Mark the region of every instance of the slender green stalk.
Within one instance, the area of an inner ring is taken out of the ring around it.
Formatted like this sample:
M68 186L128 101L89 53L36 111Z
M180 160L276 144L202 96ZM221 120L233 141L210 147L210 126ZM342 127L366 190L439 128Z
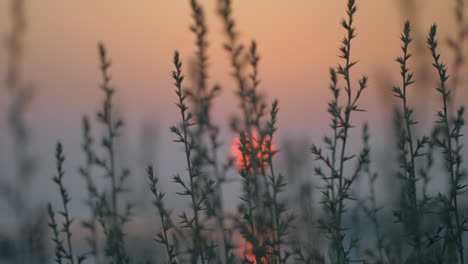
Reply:
M63 178L64 174L63 167L63 163L65 159L64 157L61 143L57 143L56 151L57 171L57 175L52 180L58 185L60 192L62 200L63 210L61 213L64 217L65 221L63 225L63 231L66 235L67 249L65 257L67 259L73 264L75 263L73 255L73 250L71 240L72 233L70 227L73 220L70 216L68 208L68 205L71 199L69 196L68 192L65 188L63 184Z
M84 203L90 208L90 219L84 220L81 223L84 229L88 229L90 233L86 239L90 249L89 254L93 256L97 264L101 262L100 257L99 237L98 230L98 220L97 205L100 195L92 174L92 169L96 155L93 149L94 140L91 134L91 124L87 116L84 116L82 120L83 138L82 149L85 155L86 160L85 165L79 167L78 172L86 180L87 198Z
M412 82L412 75L409 71L407 67L407 62L411 55L408 51L408 47L411 41L410 34L410 26L409 22L406 22L405 25L404 33L401 38L403 43L402 49L403 51L403 57L398 58L397 61L400 63L403 86L402 97L405 124L406 128L407 136L407 143L409 147L410 151L410 165L409 163L410 171L410 191L413 195L412 200L412 206L416 212L417 210L417 200L416 183L415 160L415 155L413 139L412 132L410 128L411 124L412 125L416 123L411 119L412 109L408 108L407 95L407 88Z
M257 45L255 41L252 41L249 49L247 52L245 47L239 40L239 34L236 29L236 24L232 12L232 0L218 0L218 12L222 20L224 27L224 31L227 37L227 39L223 47L229 55L230 63L233 71L232 74L237 84L238 91L236 93L240 99L240 105L243 116L243 128L240 130L246 130L250 136L252 128L259 128L260 124L260 120L264 115L267 106L263 101L261 96L257 93L257 88L260 82L258 78L258 63L260 58L257 52ZM248 62L252 67L253 71L248 77L243 70ZM244 60L245 56L248 56L249 61Z
M54 214L52 207L49 204L48 211L49 211L50 223L49 225L53 231L54 235L53 241L56 245L56 259L59 264L62 259L67 259L69 264L82 263L85 259L84 255L78 256L76 260L73 252L73 248L71 239L72 235L71 229L71 225L74 219L70 215L68 205L71 199L67 190L64 185L63 181L64 173L63 166L65 159L63 152L62 146L59 141L56 146L56 151L55 155L56 161L56 174L53 178L54 183L58 186L62 201L63 210L58 212L64 217L64 221L62 231L65 235L66 239L66 248L63 247L63 245L58 236L57 225L55 221Z
M408 88L413 82L413 75L408 67L409 60L412 56L409 51L409 46L412 41L411 36L411 26L409 21L405 22L403 33L401 36L402 45L401 47L403 54L395 60L400 64L400 73L402 77L402 86L396 86L392 88L395 97L401 99L402 105L402 111L403 115L402 120L404 124L401 130L400 156L401 161L400 167L404 170L401 174L405 183L404 188L404 194L409 203L409 208L403 208L398 215L402 218L397 217L397 221L402 221L405 223L412 240L410 244L415 248L416 254L415 260L419 263L423 262L422 253L422 235L420 231L422 213L423 211L418 200L418 193L417 184L418 180L416 172L416 158L422 155L420 151L428 141L425 136L415 144L415 139L411 127L418 123L413 118L413 109L409 107L408 98Z
M268 127L263 127L262 120L267 112L267 106L262 95L257 90L260 83L258 66L260 59L256 42L252 41L248 50L241 44L232 13L232 0L219 0L218 5L218 11L222 19L227 40L224 44L224 48L229 55L233 76L237 84L237 94L240 99L240 106L242 113L242 124L234 123L233 128L239 135L240 144L239 149L242 154L241 161L242 165L239 171L244 185L242 198L243 204L239 210L243 223L239 223L242 235L252 247L257 262L270 261L277 263L281 261L281 250L277 251L280 238L276 236L281 232L279 225L279 211L281 211L277 197L280 188L274 185L278 184L276 174L273 182L267 173L273 173L268 163L268 144L273 144L269 136ZM244 69L248 65L252 72L248 75ZM277 192L271 194L271 190ZM247 56L248 61L244 60Z
M235 21L232 15L232 5L231 0L218 0L218 12L223 22L224 26L224 30L226 34L228 39L224 44L224 49L229 53L230 59L230 63L233 70L232 74L237 83L238 89L237 95L241 98L241 102L240 106L243 114L244 119L244 123L247 130L250 125L249 113L246 98L248 95L247 91L248 89L247 85L247 81L242 71L243 65L242 56L244 52L244 46L239 43L238 36L239 35L235 28Z
M277 129L277 117L279 109L277 99L272 104L270 112L270 121L268 121L266 132L267 136L265 141L266 155L265 161L268 165L270 172L269 179L271 183L273 197L271 202L272 204L272 233L274 254L276 256L273 263L285 263L290 255L288 251L282 248L282 243L284 238L287 234L289 228L291 228L291 223L295 217L289 216L285 217L283 216L286 211L286 204L279 201L279 194L284 191L286 185L285 178L281 175L276 175L273 164L273 159L278 152L279 151L273 148L274 137L273 137Z
M112 108L112 98L114 91L110 86L110 76L108 71L111 64L107 57L106 49L103 44L98 45L99 50L100 66L102 78L101 88L105 94L105 98L101 115L97 115L104 123L106 125L107 135L104 139L103 145L104 145L108 152L109 164L108 173L111 180L111 203L113 215L113 225L116 225L117 219L117 210L118 206L117 195L117 182L115 169L114 141L116 134L114 130L114 124Z
M338 69L338 73L342 75L346 82L345 90L347 94L347 104L344 111L344 121L341 125L343 126L343 131L341 149L339 161L338 190L341 192L344 188L344 167L347 159L346 154L346 149L347 145L349 128L351 127L350 120L352 111L357 109L356 103L362 91L366 86L367 81L367 77L364 77L360 82L360 87L353 101L350 72L351 67L357 63L351 61L351 42L355 35L355 30L353 27L354 15L357 10L354 0L349 0L347 12L348 14L348 20L347 22L343 20L342 25L347 31L347 36L343 41L343 45L340 49L342 53L341 57L346 61L344 66L339 65ZM339 199L337 220L338 226L341 226L342 214L344 207L343 203L344 199ZM344 262L344 255L338 259L343 258ZM342 247L341 251L344 251Z
M27 26L25 11L25 0L11 0L10 3L11 17L11 21L12 29L6 40L6 47L8 51L8 62L6 78L7 89L11 92L18 92L23 84L21 82L21 74L23 57L24 51L23 44L23 40L26 32Z
M340 56L344 61L344 65L338 64L337 73L342 76L345 82L346 102L343 106L338 106L338 101L339 91L336 87L336 78L333 70L331 73L332 84L331 89L335 98L329 105L329 111L332 115L332 119L333 139L326 137L324 141L330 148L332 157L324 155L321 149L314 145L311 150L317 160L322 161L330 170L330 176L326 176L320 168L316 168L316 172L324 181L326 185L323 192L324 196L324 203L328 219L321 222L322 227L331 232L331 248L334 252L335 263L349 263L349 253L357 242L352 239L348 249L344 248L345 229L342 223L342 217L345 210L344 205L344 201L351 198L348 193L352 184L358 177L363 165L360 160L358 166L348 179L345 175L345 163L355 156L347 156L347 146L349 138L349 129L352 127L350 122L352 112L357 111L362 111L358 105L358 101L363 91L367 86L367 77L363 76L358 82L359 86L354 96L351 81L350 70L357 62L351 60L351 45L352 41L355 37L354 18L357 8L354 0L349 0L347 4L347 9L348 19L341 22L342 26L346 31L346 35L342 41L342 45L340 48ZM338 156L336 161L334 155L337 154ZM340 130L335 130L335 121L336 127Z
M330 71L330 77L331 83L329 87L333 94L333 100L329 104L328 111L331 116L332 122L330 126L333 131L333 135L332 139L325 137L325 142L329 145L329 149L331 152L331 167L335 169L338 148L339 134L342 131L339 131L339 120L338 113L342 110L339 107L339 101L340 89L338 89L337 84L338 81L335 69L331 68ZM335 197L335 183L336 177L331 177L331 187L332 197ZM330 171L331 175L335 174L334 169Z
M242 165L239 170L239 173L243 180L243 193L240 198L243 203L239 207L240 218L244 221L239 221L238 226L240 233L248 243L250 243L252 247L252 252L255 257L256 263L264 263L263 260L267 255L267 249L268 245L263 241L262 232L259 225L263 224L258 220L257 215L259 210L256 203L257 202L256 185L255 178L253 178L252 173L257 164L252 161L253 154L252 149L252 139L248 137L246 133L241 132L239 138L239 144L238 148L241 153L241 163ZM244 259L244 263L249 263L247 259Z
M207 50L208 44L206 40L207 28L205 20L204 10L199 4L197 0L190 0L191 7L192 11L192 16L194 20L194 24L189 29L195 34L196 38L196 42L197 50L196 54L197 58L197 86L196 93L198 97L204 96L205 91L206 93L207 81L207 63L208 59L207 54Z
M55 219L55 213L50 203L48 203L49 226L53 233L53 236L52 240L55 246L55 262L58 264L62 264L63 262L63 254L65 250L63 247L63 242L60 238L58 227L58 225Z
M189 220L185 213L181 215L183 226L192 229L194 251L192 258L192 262L196 263L200 259L202 264L206 263L205 243L204 242L201 233L203 229L200 219L200 212L208 194L209 193L201 190L198 182L196 182L200 173L199 170L198 165L192 158L192 154L195 149L194 137L190 133L189 128L194 125L192 114L188 111L188 107L185 102L186 97L182 90L182 84L184 77L182 74L182 63L180 60L179 54L176 50L173 62L176 69L172 72L172 76L175 81L176 91L179 100L177 104L180 110L182 121L180 128L176 126L171 126L171 132L175 134L178 138L175 142L183 143L189 179L189 185L186 184L179 175L175 175L173 180L181 186L184 190L184 192L178 194L190 196L193 215L193 220ZM207 190L211 190L213 183L209 181Z
M34 247L33 243L37 243L44 244L43 241L31 239L27 236L31 234L24 233L25 226L21 223L27 218L29 203L24 195L24 193L29 186L34 175L36 162L30 151L31 132L26 119L33 95L31 85L25 83L23 71L24 63L24 42L28 25L26 13L27 3L23 0L11 0L4 3L8 6L9 22L11 29L5 37L4 47L6 48L5 60L6 64L5 88L9 91L10 100L7 112L6 113L9 131L11 136L12 146L11 152L13 164L12 177L13 181L10 183L4 179L0 179L0 196L7 200L17 221L15 236L13 240L15 244L14 263L25 263L34 260L39 261L33 251ZM43 255L46 252L36 252Z
M200 172L205 173L204 167L212 172L215 183L213 195L207 200L207 213L210 217L214 215L216 219L217 229L222 238L220 243L217 246L221 252L221 258L224 263L229 263L230 249L232 247L225 231L226 230L224 213L222 186L226 178L225 170L221 170L218 155L218 150L220 146L219 133L219 127L213 121L211 117L211 111L213 100L219 93L220 88L217 84L209 90L207 84L208 80L207 67L208 61L207 50L208 44L206 38L207 28L204 10L197 0L191 0L192 17L194 21L190 28L196 37L196 43L197 49L196 53L197 63L197 80L195 89L187 91L194 103L193 107L197 114L197 131L194 135L198 143L196 146L196 158L199 159L200 167Z
M270 178L271 184L273 188L272 192L273 196L272 201L272 230L273 246L276 253L275 253L278 257L278 263L280 263L282 259L281 242L280 236L282 235L280 229L280 217L284 210L278 200L278 195L282 190L285 186L282 176L278 177L275 173L273 162L273 158L277 152L276 150L273 150L273 136L277 128L276 126L278 110L278 101L275 100L272 105L271 112L270 110L271 119L268 124L268 132L267 130L268 137L266 141L267 157L266 159L271 172ZM276 257L275 262L276 264Z
M364 211L365 215L369 219L373 226L375 236L377 256L375 259L375 264L385 264L384 255L384 236L382 233L382 225L379 219L378 213L381 208L377 204L376 186L376 182L378 178L378 174L372 171L370 167L371 163L370 156L370 147L369 140L370 138L368 124L366 123L363 127L363 146L364 144L362 159L364 163L364 167L363 172L368 176L369 182L369 196L368 200L363 201L362 207Z
M110 206L108 203L105 194L101 195L98 208L99 220L105 232L107 238L106 255L112 259L113 263L120 264L129 263L129 258L125 249L123 235L123 224L128 221L131 211L131 205L127 203L125 213L119 214L118 195L125 191L124 184L130 173L128 169L123 169L121 173L117 173L115 161L115 138L119 136L120 130L123 125L123 120L113 116L113 96L115 92L110 83L111 79L109 72L111 63L107 56L106 49L101 42L98 47L102 80L100 87L105 96L102 108L97 114L97 119L105 128L105 132L101 140L101 144L106 153L106 158L94 157L94 164L100 167L106 172L106 176L110 179L111 184L109 193L110 197Z
M446 66L441 62L439 53L437 52L438 42L436 38L437 29L437 25L432 25L427 39L427 43L433 59L433 66L437 71L439 79L439 86L436 90L441 94L442 104L442 109L437 112L438 122L442 127L443 131L443 139L436 139L437 143L444 151L447 171L449 174L450 187L449 196L451 210L448 211L450 215L450 223L455 221L455 231L449 224L448 229L449 235L455 239L455 243L458 253L458 259L460 263L464 263L463 232L465 229L461 220L458 195L465 186L460 186L459 183L460 177L456 173L456 167L458 162L455 156L454 142L455 138L461 136L455 134L450 122L451 119L449 111L449 99L451 95L451 89L447 88L447 82L448 78Z
M177 264L176 257L177 259L178 252L176 252L174 244L170 242L168 234L174 227L170 217L170 212L166 208L163 201L165 193L158 190L157 186L159 179L158 177L154 176L153 167L148 165L147 172L148 178L150 182L149 186L151 191L154 196L153 204L157 207L159 214L162 226L162 231L157 234L158 238L154 239L159 243L164 244L169 260L168 264Z
M464 48L468 35L466 31L466 27L468 26L468 22L466 21L465 10L466 9L465 0L455 0L454 14L456 25L456 32L454 37L450 37L446 40L453 53L454 59L452 65L452 80L451 84L453 96L448 98L454 98L454 95L460 83L461 72L465 63L465 59Z

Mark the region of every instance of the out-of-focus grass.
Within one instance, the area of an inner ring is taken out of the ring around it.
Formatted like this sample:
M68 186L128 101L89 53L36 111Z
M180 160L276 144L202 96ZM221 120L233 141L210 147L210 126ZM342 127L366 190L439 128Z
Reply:
M15 238L2 242L1 257L10 263L112 263L269 263L465 263L464 234L466 227L466 175L463 160L464 106L458 107L453 99L455 89L461 87L460 70L463 64L463 44L466 38L463 0L457 0L456 21L459 27L458 35L448 41L455 57L453 82L438 50L437 27L431 26L427 39L427 57L432 57L432 63L438 82L435 88L441 100L433 127L425 132L420 129L408 94L417 78L410 69L413 50L410 21L405 23L401 37L403 53L396 59L401 73L401 84L390 89L400 103L395 110L396 140L387 144L390 153L396 153L385 171L371 163L375 152L370 143L371 126L364 124L362 131L362 150L356 151L349 146L360 139L354 135L355 115L367 108L361 104L361 96L366 87L376 85L365 76L354 78L354 67L357 63L353 55L358 30L355 21L359 19L358 6L355 0L347 0L345 19L340 23L345 33L338 50L339 65L330 69L330 90L332 95L327 108L330 124L329 131L323 140L323 146L312 144L309 155L314 159L314 169L307 172L309 179L283 174L277 165L276 156L285 155L277 146L278 121L281 117L279 100L268 101L267 94L261 90L261 48L254 39L245 44L240 35L231 0L217 0L217 13L222 23L225 39L223 46L236 87L239 109L238 117L231 120L231 127L236 136L237 156L222 156L220 150L223 140L220 136L221 127L213 118L213 105L223 89L210 74L211 69L207 37L209 33L204 7L198 0L189 0L193 22L189 28L195 38L195 58L189 69L193 82L185 81L181 55L176 51L173 58L174 69L172 73L180 119L170 130L174 136L174 147L181 146L184 159L179 165L180 170L172 178L179 191L175 194L188 201L188 211L167 207L166 194L152 165L148 166L146 172L155 211L155 225L162 227L154 238L156 245L148 238L148 245L155 248L156 255L134 254L127 224L138 217L132 213L133 204L128 199L130 170L122 167L117 156L129 153L116 145L124 124L114 106L114 98L118 93L111 83L110 62L103 44L98 45L99 67L102 78L99 88L103 93L102 103L94 118L83 117L83 150L85 161L78 171L86 183L86 205L89 210L88 219L74 219L69 203L80 201L71 200L64 180L71 174L64 170L65 154L59 142L56 147L56 173L52 179L59 189L61 206L49 205L37 219L48 212L53 256L45 246L36 247L44 238L40 224L24 233L21 224ZM24 31L23 1L13 1L13 31L7 45L10 57L7 85L13 96L10 123L16 150L17 184L3 185L2 193L11 200L18 220L28 217L23 207L28 178L34 173L28 149L28 131L24 117L30 90L21 82L22 35ZM233 180L241 185L235 212L228 212L225 207L225 191ZM377 186L383 174L393 174L399 190ZM74 245L73 236L78 228L86 233L86 249ZM447 182L448 190L434 192L428 189L434 180ZM291 195L289 178L298 180L300 195ZM397 204L386 203L377 192L386 192ZM314 200L310 193L321 190L321 200ZM101 137L93 137L93 127L100 127ZM105 185L97 184L102 177ZM289 169L290 174L301 170ZM362 183L370 188L360 188ZM301 115L308 116L306 109Z

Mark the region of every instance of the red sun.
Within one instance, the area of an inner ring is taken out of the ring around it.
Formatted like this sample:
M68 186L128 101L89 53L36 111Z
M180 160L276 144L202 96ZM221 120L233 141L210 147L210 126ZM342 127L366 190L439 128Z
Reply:
M231 154L236 160L236 169L243 170L247 168L251 171L257 168L259 172L263 172L267 171L269 165L267 161L270 154L275 152L275 145L270 136L266 136L260 140L257 132L253 131L250 138L247 134L246 137L245 144L248 151L247 155L243 155L240 149L241 145L240 135L234 139L231 148ZM239 237L238 241L239 245L238 252L239 256L247 258L250 262L256 263L256 257L254 253L252 244L242 237ZM258 241L262 243L263 239L258 237ZM251 155L256 155L255 160ZM254 160L256 164L251 164ZM261 258L265 260L265 257Z
M236 239L238 242L237 254L242 257L240 258L245 258L249 260L249 261L253 263L257 263L256 255L255 254L253 245L243 237L241 236L240 235L238 239ZM272 253L270 248L266 248L266 255L265 255L261 257L261 261L262 263L266 262L270 263L269 260L271 260L271 255ZM264 239L258 234L257 233L257 238L259 243L262 244L264 243ZM266 237L269 234L265 234Z
M242 257L242 258L246 258L250 261L255 263L255 256L253 253L253 248L252 244L248 242L242 237L240 237L238 242L238 246L239 246L237 250L238 251L238 255Z
M268 166L267 160L270 152L273 152L275 148L274 142L271 142L270 137L267 136L261 139L261 143L256 131L253 131L251 137L251 138L246 134L246 146L249 151L244 157L240 149L241 143L240 137L236 137L233 142L231 146L231 152L232 156L236 159L237 168L240 169L250 168L252 170L256 165L260 171L261 169L266 170ZM252 160L256 160L258 164L251 164ZM256 153L256 159L253 159L252 153Z

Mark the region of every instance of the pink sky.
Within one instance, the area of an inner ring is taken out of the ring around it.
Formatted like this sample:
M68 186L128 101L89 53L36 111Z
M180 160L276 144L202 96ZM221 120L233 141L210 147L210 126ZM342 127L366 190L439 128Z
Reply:
M191 18L188 2L179 0L90 0L72 1L50 0L28 0L27 5L28 30L26 39L25 78L36 86L36 97L28 116L34 129L37 149L50 149L50 155L43 158L47 162L52 158L54 142L58 139L65 141L71 155L79 155L81 114L93 114L102 97L96 85L100 82L97 64L97 42L104 41L114 64L111 70L119 104L124 113L134 140L143 121L148 120L159 122L163 149L171 153L160 162L169 165L178 150L170 141L173 137L167 132L169 125L179 121L170 73L172 69L171 59L175 49L179 50L186 65L194 52L194 37L188 30ZM328 99L328 68L338 64L337 51L344 33L339 24L341 18L345 16L345 0L261 0L249 1L234 1L234 13L242 39L246 43L252 39L257 40L262 58L260 64L261 90L267 93L269 99L278 98L280 102L280 135L316 135L320 138L327 122L325 112ZM377 79L386 79L397 82L398 65L393 61L400 53L400 32L405 18L398 3L406 0L360 0L356 23L358 36L353 44L352 57L360 62L353 72L355 79L364 73L370 76L369 90L364 94L362 106L370 110L358 119L377 120L383 115L382 99L389 100L389 93L382 96L378 89L390 91L391 86L381 87ZM235 86L229 75L228 59L221 46L224 39L220 22L215 13L215 1L201 1L205 7L209 28L210 83L221 83L224 93L217 101L215 117L223 125L227 125L227 117L239 113L234 95ZM420 30L424 35L432 22L440 24L440 39L452 34L454 1L417 0ZM4 36L9 30L8 1L0 1L0 35ZM162 172L168 176L177 171L176 166L167 166ZM4 113L8 99L3 91L0 107ZM443 49L443 58L448 64L451 58L449 50ZM6 65L4 60L0 60L0 74L4 75ZM0 58L6 58L5 49L0 49ZM0 143L5 145L8 139L3 137Z
M194 38L187 28L191 22L190 12L187 1L143 0L131 3L126 0L74 1L42 0L38 1L28 1L27 11L29 26L26 45L26 75L37 87L38 94L36 107L48 114L55 109L80 113L96 105L98 93L95 86L98 81L96 46L97 41L104 41L114 62L113 77L125 109L133 113L157 113L162 117L175 115L171 82L169 74L172 69L171 57L175 49L180 50L184 61L188 62L194 50ZM293 2L276 0L258 0L254 1L234 1L234 13L244 41L257 40L262 58L260 67L263 84L261 88L272 98L279 98L282 108L282 115L292 119L305 109L314 112L322 110L329 95L325 90L328 80L328 68L337 64L337 48L344 33L338 23L344 15L345 1L314 1L298 0ZM360 61L355 75L368 74L370 78L370 89L376 90L374 74L381 67L395 73L398 69L393 60L399 53L399 33L404 18L396 1L381 1L359 1L359 10L357 16L358 37L354 43L353 57ZM232 95L235 88L230 78L227 57L221 49L223 38L221 26L215 12L215 1L203 1L208 15L210 49L211 81L222 84L225 90L222 100L223 112L231 113L236 111L236 102ZM424 33L432 22L440 23L441 36L446 36L452 24L452 6L436 0L420 1L421 23ZM3 35L8 29L7 1L1 1L0 31ZM370 91L364 99L368 100L374 96ZM0 57L6 57L2 48ZM4 62L0 67L2 73L5 66ZM297 122L305 121L297 117Z

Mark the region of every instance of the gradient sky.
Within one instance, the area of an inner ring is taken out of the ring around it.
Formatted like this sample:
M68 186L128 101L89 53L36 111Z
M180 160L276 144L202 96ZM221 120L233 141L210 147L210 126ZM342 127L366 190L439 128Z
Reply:
M158 157L158 164L166 164L159 169L163 178L184 170L176 165L181 157L178 148L171 143L172 136L167 132L169 125L179 121L170 73L172 69L171 59L175 49L179 49L186 66L194 53L194 37L188 30L191 20L188 2L177 0L99 0L64 1L58 0L28 0L27 5L28 29L25 42L24 79L35 85L35 99L28 116L34 135L34 150L47 165L41 167L42 179L47 179L51 174L54 142L58 139L63 140L70 160L79 155L81 114L93 114L101 101L97 56L97 43L101 41L105 43L113 63L112 70L113 82L118 91L116 98L128 125L128 144L135 145L138 140L140 127L146 122L156 122L160 132L158 149L165 149ZM246 44L254 38L258 43L261 56L260 71L262 82L260 89L266 93L269 99L276 98L280 100L280 135L300 135L321 137L327 117L325 113L328 97L328 68L338 64L337 50L344 32L339 23L345 12L345 0L244 0L234 1L234 13L242 39ZM388 110L380 107L389 97L390 86L381 86L379 80L399 81L394 78L399 69L393 59L400 54L400 32L407 15L400 4L406 0L360 0L356 23L358 36L353 44L352 57L360 61L354 72L356 78L363 74L370 75L369 91L364 95L362 105L370 111L358 119L379 120ZM203 0L209 27L210 84L221 83L224 92L215 105L215 117L225 128L231 115L238 114L234 83L229 76L230 71L227 56L221 48L224 38L219 18L215 14L215 1ZM452 34L454 1L418 0L416 30L424 35L434 21L440 25L440 39ZM0 0L0 35L4 36L10 29L7 0ZM8 94L3 89L0 108L4 114L8 106ZM49 189L50 181L40 181L38 189ZM0 75L5 74L6 60L0 60ZM1 146L8 147L9 137L1 136ZM5 49L0 49L0 59L7 58ZM443 57L448 63L451 58L448 50ZM8 158L4 158L0 165L8 167ZM77 165L70 162L69 166L72 173ZM125 152L128 158L138 150ZM2 120L2 136L7 134ZM71 179L76 185L82 179ZM383 127L377 123L374 127Z

